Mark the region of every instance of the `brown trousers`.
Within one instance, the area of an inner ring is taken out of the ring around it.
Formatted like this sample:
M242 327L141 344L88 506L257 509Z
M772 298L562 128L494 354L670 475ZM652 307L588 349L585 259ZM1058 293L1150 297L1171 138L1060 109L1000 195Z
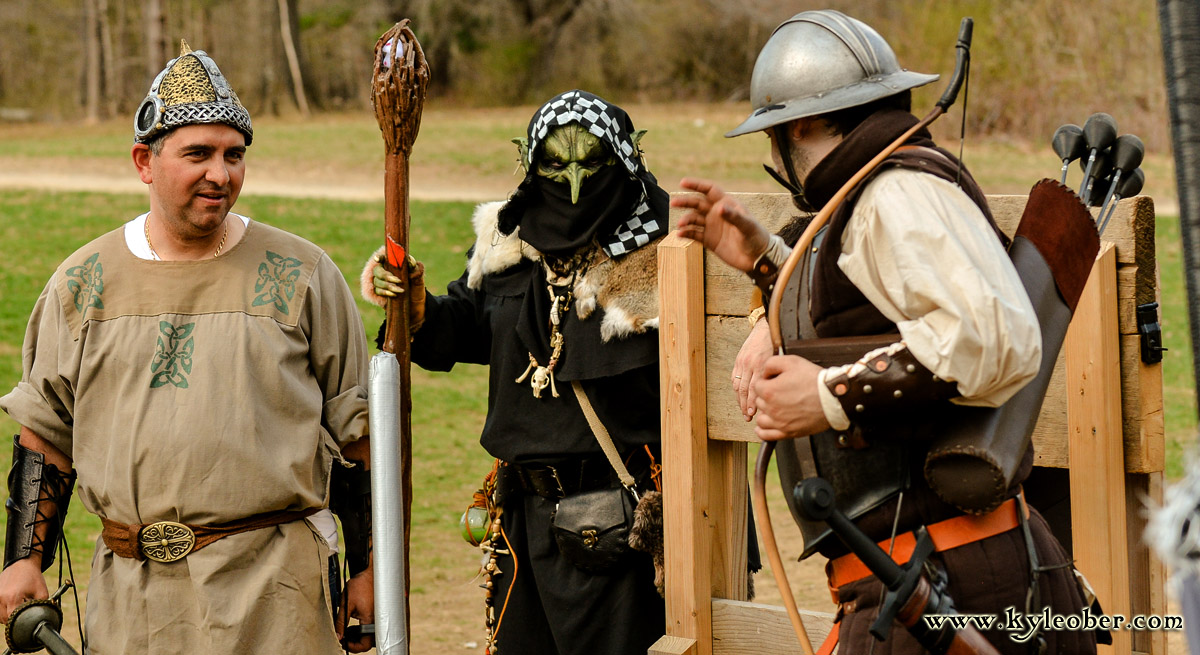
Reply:
M993 614L1003 621L1006 608L1013 607L1019 613L1025 613L1030 577L1030 565L1022 529L1018 528L1007 532L931 556L930 562L945 573L949 581L947 589L959 614ZM894 622L887 640L879 643L868 631L877 617L883 587L874 576L838 588L840 621L838 653L850 655L918 655L926 652L901 624ZM1041 568L1055 567L1039 576L1040 605L1029 609L1035 615L1047 606L1053 614L1078 614L1084 606L1084 599L1066 552L1054 538L1041 515L1032 508L1029 523ZM1042 631L1048 654L1088 655L1096 652L1096 633L1077 631ZM983 633L1002 655L1027 655L1038 652L1036 639L1022 643L1014 640L1009 631L991 630Z

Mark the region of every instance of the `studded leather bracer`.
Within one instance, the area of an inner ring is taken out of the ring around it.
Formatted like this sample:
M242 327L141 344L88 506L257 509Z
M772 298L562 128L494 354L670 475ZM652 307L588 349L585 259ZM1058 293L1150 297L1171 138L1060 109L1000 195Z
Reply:
M924 410L931 403L948 400L959 395L956 383L939 378L917 360L903 343L896 344L874 351L841 374L827 376L825 383L842 407L850 421L855 424L875 425Z
M41 571L47 570L54 561L55 553L62 537L62 525L66 515L76 478L74 471L64 474L55 466L47 465L43 454L23 447L15 435L12 463L8 478L9 498L6 502L7 521L4 568L36 552L41 554ZM44 532L38 528L44 524Z
M333 468L330 495L330 509L340 519L344 540L345 558L351 577L366 569L370 561L372 517L370 474L361 463L356 463L352 468L335 464Z

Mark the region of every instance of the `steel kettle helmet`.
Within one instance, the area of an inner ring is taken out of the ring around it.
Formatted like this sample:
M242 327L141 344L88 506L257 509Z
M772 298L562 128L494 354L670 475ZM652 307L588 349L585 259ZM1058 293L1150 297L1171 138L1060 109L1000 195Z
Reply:
M760 52L753 69L750 93L753 110L744 122L724 136L731 137L763 130L798 118L822 114L861 105L935 81L939 76L912 72L900 67L890 46L876 31L864 23L834 10L801 12L778 26Z

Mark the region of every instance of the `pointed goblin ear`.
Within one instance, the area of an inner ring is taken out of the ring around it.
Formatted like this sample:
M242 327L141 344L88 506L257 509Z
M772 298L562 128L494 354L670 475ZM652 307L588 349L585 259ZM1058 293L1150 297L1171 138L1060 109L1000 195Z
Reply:
M524 137L512 138L511 142L517 146L520 164L523 170L527 170L528 142L527 138Z

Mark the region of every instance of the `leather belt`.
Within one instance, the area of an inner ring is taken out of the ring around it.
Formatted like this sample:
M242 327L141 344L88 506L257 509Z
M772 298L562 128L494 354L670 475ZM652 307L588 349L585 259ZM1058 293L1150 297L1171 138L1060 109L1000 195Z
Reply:
M936 552L942 552L997 535L1017 527L1020 523L1017 498L1010 498L993 511L983 515L960 515L926 527L933 541ZM853 552L830 561L826 567L830 589L835 604L839 603L837 588L873 575L866 565ZM911 531L896 536L894 540L884 540L878 544L885 552L891 549L893 560L900 564L908 562L916 546L916 539ZM1024 518L1028 518L1027 505Z
M311 508L304 510L292 510L265 513L226 523L209 526L186 524L168 521L132 525L120 523L101 517L103 527L102 538L106 546L116 555L127 558L168 563L182 559L191 553L227 536L299 520L318 512L321 508Z
M518 490L553 500L583 491L607 487L614 483L617 479L612 467L605 457L593 457L557 462L553 464L523 464L507 463L501 468L502 478L510 490Z

